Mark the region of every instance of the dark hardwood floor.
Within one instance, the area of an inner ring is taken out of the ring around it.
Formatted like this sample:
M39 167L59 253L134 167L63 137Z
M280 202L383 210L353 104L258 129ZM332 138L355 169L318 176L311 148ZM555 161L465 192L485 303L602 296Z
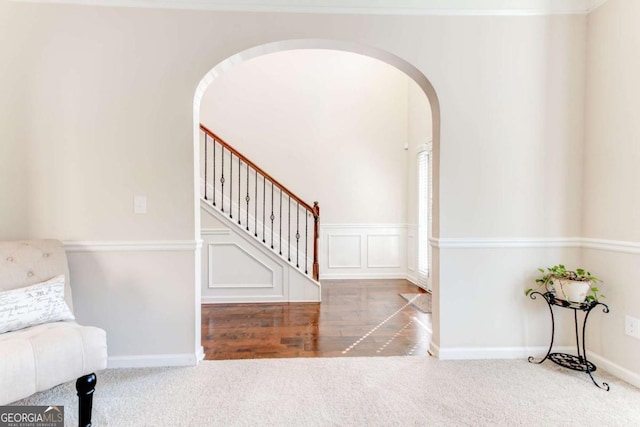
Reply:
M360 356L426 355L431 335L431 315L421 312L397 294L402 293L423 293L423 290L407 281L391 280L358 280L322 281L322 303L217 304L203 304L202 309L202 342L207 360L257 358Z

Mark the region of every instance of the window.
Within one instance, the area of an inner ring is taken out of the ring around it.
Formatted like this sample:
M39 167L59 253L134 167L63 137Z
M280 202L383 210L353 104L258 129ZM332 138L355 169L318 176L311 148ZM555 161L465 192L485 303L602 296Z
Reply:
M430 271L431 259L431 248L429 242L431 236L432 200L431 182L432 180L431 172L432 168L432 153L431 142L420 147L418 154L418 264L418 285L429 290L431 289Z

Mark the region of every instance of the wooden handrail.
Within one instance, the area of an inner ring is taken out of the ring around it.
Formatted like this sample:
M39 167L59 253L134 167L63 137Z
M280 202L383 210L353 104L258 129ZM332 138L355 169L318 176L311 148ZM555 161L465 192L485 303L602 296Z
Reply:
M209 136L214 139L248 165L273 183L293 199L313 214L314 214L314 208L294 194L293 192L283 185L245 156L238 151L217 135L202 124L200 124L200 129Z
M313 215L314 220L313 227L314 236L313 237L313 255L312 276L314 280L319 280L318 246L319 232L320 208L317 200L312 206L308 204L279 182L268 173L258 166L205 126L200 123L200 130L230 152L232 156L234 155L249 167L252 168L266 179L279 188L281 192L285 193L290 197L290 201L293 200ZM205 185L205 195L206 193L206 183ZM249 229L247 224L247 231Z

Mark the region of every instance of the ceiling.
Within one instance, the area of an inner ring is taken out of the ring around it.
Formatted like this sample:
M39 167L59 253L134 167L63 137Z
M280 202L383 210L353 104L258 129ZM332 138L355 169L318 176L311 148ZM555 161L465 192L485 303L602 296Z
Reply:
M40 3L67 3L91 5L133 7L233 11L268 12L330 13L353 14L431 15L534 15L557 14L587 14L608 0L15 0Z

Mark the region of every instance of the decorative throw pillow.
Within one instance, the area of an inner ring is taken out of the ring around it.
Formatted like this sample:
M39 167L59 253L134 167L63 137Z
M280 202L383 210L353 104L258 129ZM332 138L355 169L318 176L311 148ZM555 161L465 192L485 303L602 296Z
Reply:
M75 319L64 299L65 276L61 275L43 282L26 287L0 292L0 333L22 329L28 327L50 322Z

